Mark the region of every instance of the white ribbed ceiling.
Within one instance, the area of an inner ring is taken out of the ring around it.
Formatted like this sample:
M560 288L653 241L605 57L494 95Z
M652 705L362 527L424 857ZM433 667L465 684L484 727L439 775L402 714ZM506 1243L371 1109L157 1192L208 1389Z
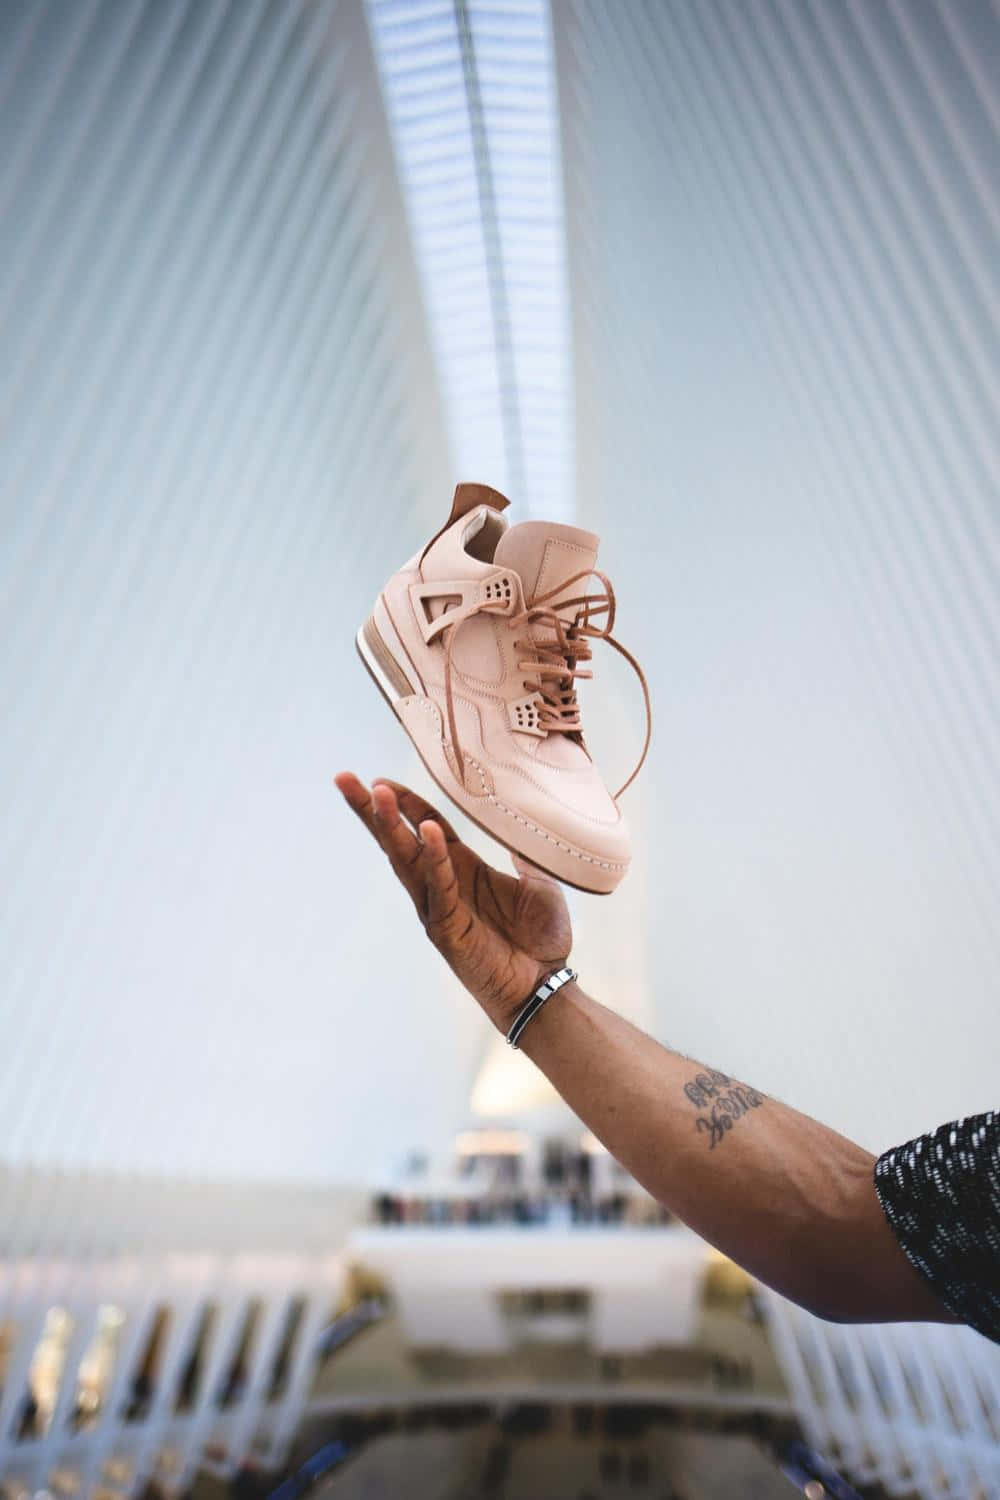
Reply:
M604 557L623 594L618 624L650 671L657 721L649 773L651 1001L662 1033L878 1147L955 1115L995 1106L1000 1030L1000 498L1000 31L995 7L976 0L635 0L576 0L553 9L565 136L567 225L575 321L581 511L608 539Z
M449 483L432 366L364 14L359 2L159 0L34 1L0 7L0 193L5 229L0 257L0 473L4 815L0 851L0 999L6 1043L0 1061L0 1154L7 1158L253 1176L355 1177L396 1146L396 1127L379 1111L365 1118L372 1087L406 1098L406 1061L436 1029L455 1082L413 1104L413 1136L451 1127L464 1099L463 1047L476 1044L464 1011L450 1019L432 961L381 954L383 872L353 844L331 778L342 765L397 766L402 743L354 657L353 636L383 575L436 526ZM416 979L437 1004L435 1023L386 995ZM377 1082L357 1061L383 1054Z
M586 982L692 1052L743 1074L871 1142L995 1101L1000 888L997 431L998 101L996 9L978 0L559 0L551 15L542 0L10 0L0 7L0 482L4 820L0 837L0 1157L241 1177L352 1178L406 1149L437 1146L463 1121L486 1033L330 789L334 770L410 775L409 747L354 658L353 635L385 577L441 524L456 477L506 486L530 513L594 523L620 597L618 629L651 674L655 719L654 755L627 803L640 832L638 867L611 903L578 901ZM605 661L584 706L603 764L625 773L641 730Z

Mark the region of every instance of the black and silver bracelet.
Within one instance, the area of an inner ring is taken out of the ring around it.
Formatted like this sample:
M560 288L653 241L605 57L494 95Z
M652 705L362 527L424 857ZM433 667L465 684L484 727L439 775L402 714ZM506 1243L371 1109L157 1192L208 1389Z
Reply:
M537 1014L549 998L566 984L577 979L577 972L565 966L548 977L535 991L521 1008L506 1035L506 1040L511 1047L518 1048L520 1038L528 1024Z

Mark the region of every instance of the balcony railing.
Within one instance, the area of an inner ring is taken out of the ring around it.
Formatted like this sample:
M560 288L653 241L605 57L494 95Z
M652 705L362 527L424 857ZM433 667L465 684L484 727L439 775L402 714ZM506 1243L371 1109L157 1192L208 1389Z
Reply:
M1000 1495L1000 1348L968 1328L937 1324L834 1325L821 1321L768 1291L764 1302L772 1338L801 1423L812 1445L840 1465L857 1484L881 1482L890 1494L920 1495L921 1500L991 1500Z
M118 1258L85 1262L64 1258L11 1260L3 1269L6 1357L0 1412L0 1474L9 1496L45 1490L64 1496L130 1496L152 1478L167 1495L184 1493L200 1467L227 1477L248 1460L270 1469L282 1464L307 1400L320 1332L327 1326L344 1280L339 1255L175 1255L148 1262Z

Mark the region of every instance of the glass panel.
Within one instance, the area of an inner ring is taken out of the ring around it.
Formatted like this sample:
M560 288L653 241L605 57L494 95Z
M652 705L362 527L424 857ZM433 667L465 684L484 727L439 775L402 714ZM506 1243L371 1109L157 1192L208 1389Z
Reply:
M166 1344L170 1320L170 1309L161 1303L156 1309L143 1353L132 1378L124 1413L126 1421L138 1421L146 1416L151 1406Z
M175 1412L181 1413L192 1409L196 1403L218 1314L217 1304L211 1303L206 1305L202 1311L190 1352L180 1374L175 1402Z
M237 1403L244 1392L249 1375L251 1358L263 1306L257 1298L248 1304L239 1338L235 1347L232 1359L221 1386L218 1398L218 1405L225 1408Z
M298 1296L291 1299L286 1310L284 1329L275 1357L268 1390L268 1400L272 1401L281 1397L286 1389L302 1326L306 1304L305 1298Z

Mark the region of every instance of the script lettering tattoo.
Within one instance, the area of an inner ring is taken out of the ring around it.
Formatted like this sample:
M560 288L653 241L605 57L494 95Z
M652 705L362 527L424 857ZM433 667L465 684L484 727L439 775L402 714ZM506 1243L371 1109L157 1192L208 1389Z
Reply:
M684 1087L685 1094L698 1113L695 1123L696 1131L708 1135L709 1149L714 1149L736 1122L752 1109L758 1108L764 1101L764 1096L754 1089L736 1082L719 1070L711 1069L697 1073Z
M700 1108L706 1105L710 1099L715 1098L721 1091L732 1083L731 1079L721 1071L712 1069L705 1072L700 1072L689 1082L685 1086L684 1090L688 1098L695 1107Z

